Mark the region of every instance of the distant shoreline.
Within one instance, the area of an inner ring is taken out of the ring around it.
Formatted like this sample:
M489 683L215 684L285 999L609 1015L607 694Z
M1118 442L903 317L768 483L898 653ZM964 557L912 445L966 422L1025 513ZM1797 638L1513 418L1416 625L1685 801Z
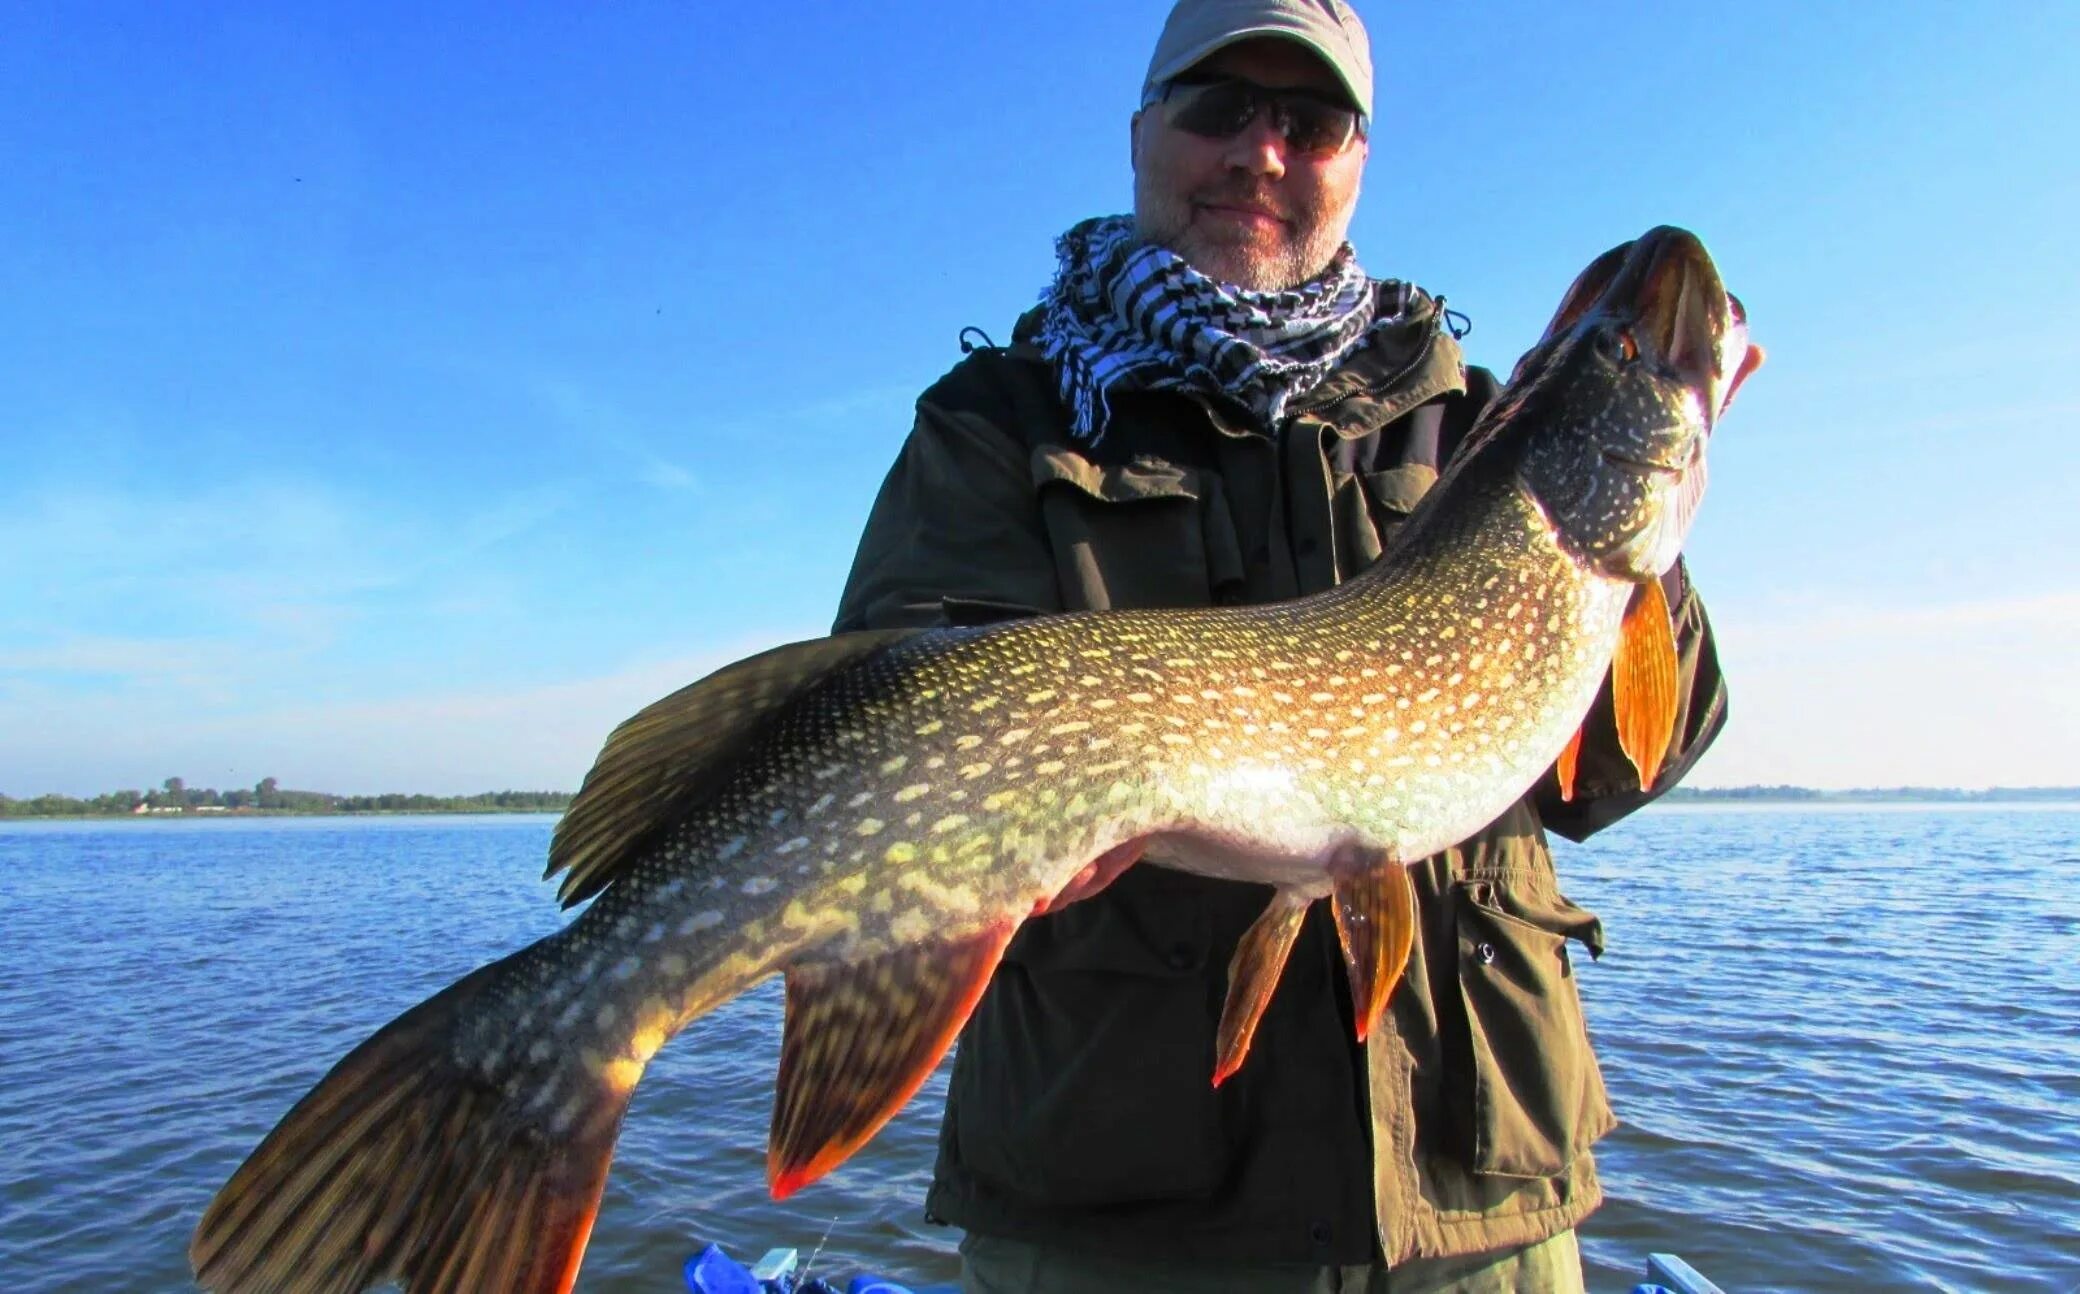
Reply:
M346 810L247 809L222 811L178 810L140 814L126 812L60 813L0 813L0 823L37 821L152 822L273 819L286 818L396 818L452 816L515 816L538 815L559 816L566 810L558 808L517 807L457 807L453 808Z
M90 801L52 795L21 801L0 794L0 821L144 821L279 818L363 818L543 814L560 815L573 797L563 792L500 792L482 796L440 797L391 793L378 796L343 796L326 793L285 792L306 802L295 806L215 805L111 804L120 793ZM1656 800L1656 807L1782 807L1847 808L1891 805L1972 806L2080 804L2080 787L2000 787L1977 790L1914 787L1829 790L1791 786L1748 786L1729 788L1674 788Z
M1979 790L1931 787L1869 788L1829 790L1788 786L1730 788L1672 788L1656 802L1664 804L1713 804L1853 805L1870 804L2031 804L2080 802L2080 787L1998 787Z

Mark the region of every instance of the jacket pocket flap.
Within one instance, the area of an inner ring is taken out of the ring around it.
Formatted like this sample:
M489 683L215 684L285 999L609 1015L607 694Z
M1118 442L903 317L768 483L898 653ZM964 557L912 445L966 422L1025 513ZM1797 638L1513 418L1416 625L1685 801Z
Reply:
M1068 484L1090 497L1103 502L1121 503L1170 498L1196 499L1201 496L1199 472L1144 455L1124 464L1098 464L1067 446L1045 445L1034 448L1030 464L1036 488L1056 483Z
M1557 1176L1615 1124L1588 1036L1565 945L1568 938L1597 938L1565 910L1595 925L1595 918L1554 895L1548 899L1511 891L1492 882L1461 882L1453 891L1461 987L1473 1071L1468 1114L1472 1168L1478 1173L1508 1177L1539 1178Z
M1408 514L1439 478L1437 471L1427 464L1411 463L1398 467L1364 474L1367 489L1381 506L1395 512Z

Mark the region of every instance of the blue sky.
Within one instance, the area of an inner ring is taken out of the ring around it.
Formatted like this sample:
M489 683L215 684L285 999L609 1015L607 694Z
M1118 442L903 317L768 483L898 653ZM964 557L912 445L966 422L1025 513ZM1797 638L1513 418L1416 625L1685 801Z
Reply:
M1061 228L1128 205L1127 120L1163 3L872 5L715 6L9 5L0 17L0 699L0 793L89 792L162 781L363 791L573 787L614 721L716 664L826 627L860 524L921 389L958 358L956 333L977 323L1001 339L1046 281ZM1472 358L1506 370L1591 255L1658 222L1701 233L1772 355L1715 442L1712 490L1689 551L1721 636L1735 717L1695 782L2080 784L2080 543L2074 537L2080 260L2069 235L2080 200L2080 8L2047 4L1372 5L1381 107L1353 242L1372 273L1416 280L1473 317Z

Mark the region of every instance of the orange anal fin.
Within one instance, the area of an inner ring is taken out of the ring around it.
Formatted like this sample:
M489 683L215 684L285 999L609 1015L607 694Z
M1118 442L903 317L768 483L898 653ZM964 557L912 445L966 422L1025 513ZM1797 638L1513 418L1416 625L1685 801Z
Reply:
M1556 762L1555 769L1561 801L1567 802L1573 799L1580 752L1583 738L1582 727L1577 727Z
M1382 859L1379 864L1338 876L1333 887L1332 904L1351 987L1358 1041L1365 1042L1374 1028L1405 968L1415 932L1415 896L1406 868L1389 859Z
M1239 1069L1247 1054L1258 1023L1274 991L1311 900L1281 889L1243 936L1230 960L1226 998L1217 1034L1217 1058L1212 1082L1216 1088Z
M1642 790L1652 788L1673 735L1677 705L1677 652L1669 609L1659 579L1649 579L1641 585L1624 619L1612 667L1613 709L1620 746L1636 769Z
M1070 904L1093 895L1107 887L1125 870L1140 860L1147 847L1147 837L1138 837L1104 852L1084 867L1055 895L1036 904L1034 915L1057 911Z
M768 1155L768 1179L772 1197L780 1199L829 1172L871 1138L926 1080L979 1000L1017 924L1008 919L967 940L911 946L864 961L797 965L786 972L785 1021Z

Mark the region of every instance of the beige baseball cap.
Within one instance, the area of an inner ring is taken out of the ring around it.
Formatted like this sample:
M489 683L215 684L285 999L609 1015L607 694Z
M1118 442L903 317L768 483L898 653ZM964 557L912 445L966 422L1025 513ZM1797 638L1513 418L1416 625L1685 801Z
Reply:
M1341 0L1179 0L1172 10L1161 33L1144 82L1144 100L1150 90L1174 78L1226 46L1254 37L1273 36L1295 40L1319 56L1335 73L1356 107L1369 118L1372 114L1373 77L1367 32L1355 11Z

